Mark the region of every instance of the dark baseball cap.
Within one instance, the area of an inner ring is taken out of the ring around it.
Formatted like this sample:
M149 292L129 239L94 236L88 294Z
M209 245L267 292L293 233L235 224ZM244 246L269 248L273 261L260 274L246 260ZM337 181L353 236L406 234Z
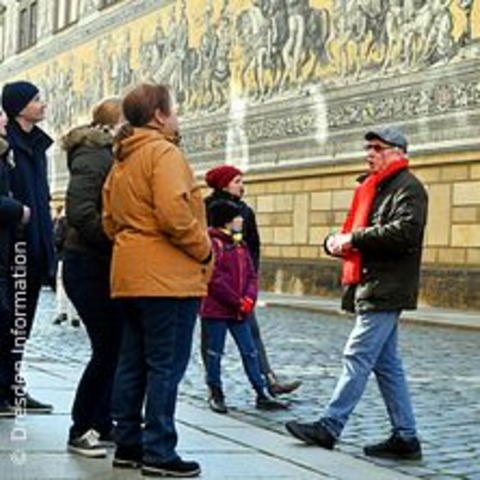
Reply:
M393 127L385 127L368 131L365 135L365 140L371 140L378 139L385 143L385 144L400 148L405 152L407 152L408 142L405 136L397 129Z

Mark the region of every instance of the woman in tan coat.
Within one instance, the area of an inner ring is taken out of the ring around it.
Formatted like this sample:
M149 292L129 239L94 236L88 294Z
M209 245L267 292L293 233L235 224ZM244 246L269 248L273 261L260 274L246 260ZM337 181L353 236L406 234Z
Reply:
M200 298L206 295L211 266L211 246L207 235L203 200L191 168L178 146L178 123L169 90L166 86L143 84L130 91L123 100L122 107L127 124L120 132L115 147L115 163L104 187L104 229L114 242L111 276L112 296L122 299L127 315L114 390L113 417L116 422L115 435L117 446L113 463L117 467L140 468L145 476L196 476L200 474L199 463L183 461L175 451L177 440L174 419L178 385L184 374L190 355L193 331ZM141 414L145 400L145 416Z

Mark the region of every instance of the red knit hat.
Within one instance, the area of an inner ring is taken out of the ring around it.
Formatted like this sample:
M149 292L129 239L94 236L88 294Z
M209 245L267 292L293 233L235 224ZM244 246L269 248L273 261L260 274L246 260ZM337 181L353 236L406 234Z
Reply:
M241 170L233 166L223 164L225 165L220 165L213 168L208 171L205 176L205 180L208 186L216 190L221 190L227 186L232 180L235 177L243 174Z

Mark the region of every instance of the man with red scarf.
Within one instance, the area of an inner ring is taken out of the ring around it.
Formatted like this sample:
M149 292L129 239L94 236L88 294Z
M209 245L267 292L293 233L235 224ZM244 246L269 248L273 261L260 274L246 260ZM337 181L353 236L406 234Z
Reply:
M293 436L308 444L332 450L350 415L363 394L370 372L374 373L387 408L392 428L391 436L385 441L364 447L364 453L369 456L398 459L420 459L422 454L403 366L397 349L399 319L402 309L416 309L423 237L427 214L428 199L423 184L408 170L407 141L401 132L391 126L370 131L365 135L368 172L360 178L360 184L355 191L349 213L340 233L329 235L325 240L325 249L328 254L343 259L342 282L344 286L343 308L356 314L356 322L345 347L343 370L330 400L320 419L313 423L287 422L286 428Z

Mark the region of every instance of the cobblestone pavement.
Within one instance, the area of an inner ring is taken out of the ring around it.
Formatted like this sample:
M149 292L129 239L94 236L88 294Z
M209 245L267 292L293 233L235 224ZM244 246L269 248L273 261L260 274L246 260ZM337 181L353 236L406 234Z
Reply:
M480 332L410 325L405 325L401 332L401 345L424 451L423 461L402 463L387 461L377 461L382 465L414 476L436 480L457 479L480 480ZM282 379L303 379L303 386L292 396L290 411L269 413L255 411L254 397L242 369L240 360L232 341L228 340L223 369L224 386L231 414L248 422L284 433L284 421L294 418L310 421L316 419L329 397L341 368L341 353L352 324L349 318L304 311L278 308L258 308L258 316L272 366ZM89 349L84 330L67 325L58 326L52 325L54 314L54 296L47 290L41 295L41 307L29 345L28 356L37 360L54 357L61 361L84 363L88 357ZM342 451L360 457L364 443L381 439L389 434L388 418L375 382L371 379L365 394L346 427L338 448ZM192 359L180 393L192 402L203 402L206 396L196 334Z

